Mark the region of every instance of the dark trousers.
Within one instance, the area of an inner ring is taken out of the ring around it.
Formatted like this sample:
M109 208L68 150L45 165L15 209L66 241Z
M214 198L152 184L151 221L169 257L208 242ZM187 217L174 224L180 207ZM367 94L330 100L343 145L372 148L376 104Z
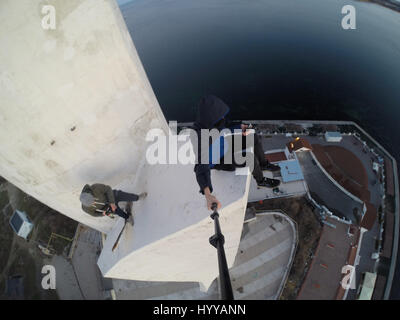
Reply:
M269 162L265 158L265 156L261 140L261 138L258 134L254 134L254 153L250 156L254 156L254 165L252 173L253 176L258 183L263 180L263 174L262 167L267 165ZM237 164L233 155L232 156L232 164L225 164L222 157L220 164L216 164L213 168L217 170L232 171L239 167L245 167L246 163L241 164ZM243 136L242 141L242 146L244 150L246 147L246 136Z
M129 215L123 210L119 207L118 203L122 201L130 202L133 201L138 201L139 197L138 195L131 193L127 193L120 190L113 190L114 195L115 199L115 203L117 207L115 211L115 214L125 219L128 219Z

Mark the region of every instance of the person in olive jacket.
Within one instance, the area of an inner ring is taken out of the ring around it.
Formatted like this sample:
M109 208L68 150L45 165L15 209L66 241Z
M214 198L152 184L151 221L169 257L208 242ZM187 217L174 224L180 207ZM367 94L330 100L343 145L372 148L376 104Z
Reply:
M124 192L120 190L113 190L110 186L98 183L90 185L88 183L84 186L80 195L80 200L82 205L82 209L87 213L95 217L107 215L114 213L121 217L125 219L129 219L129 214L122 210L117 204L121 201L125 201L129 202L136 201L144 199L147 195L145 192L138 195L131 193Z

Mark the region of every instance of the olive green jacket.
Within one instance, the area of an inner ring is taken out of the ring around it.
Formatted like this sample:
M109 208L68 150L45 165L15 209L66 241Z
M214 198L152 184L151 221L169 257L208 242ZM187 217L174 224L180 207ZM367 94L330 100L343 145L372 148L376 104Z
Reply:
M113 191L111 187L107 185L97 183L92 185L85 185L82 192L87 192L92 194L95 198L95 202L92 206L88 207L82 205L82 209L87 213L95 217L102 216L104 211L106 210L109 204L115 204L115 199Z

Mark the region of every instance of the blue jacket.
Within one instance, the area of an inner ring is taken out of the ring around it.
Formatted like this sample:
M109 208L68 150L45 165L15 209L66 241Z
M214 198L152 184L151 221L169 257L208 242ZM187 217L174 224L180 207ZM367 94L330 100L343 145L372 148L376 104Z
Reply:
M228 128L232 130L235 129L240 128L240 123L228 123L225 118L231 109L218 97L210 95L204 97L198 102L196 120L193 127L197 134L198 140L198 148L196 156L198 161L194 168L195 175L200 188L200 192L204 195L204 188L209 187L210 191L213 191L211 179L210 169L215 166L215 152L220 147L220 155L222 158L227 149L227 148L222 137L212 145L212 141L209 141L209 164L201 164L201 129L209 129L217 128L218 130L222 130ZM225 122L220 120L225 119Z

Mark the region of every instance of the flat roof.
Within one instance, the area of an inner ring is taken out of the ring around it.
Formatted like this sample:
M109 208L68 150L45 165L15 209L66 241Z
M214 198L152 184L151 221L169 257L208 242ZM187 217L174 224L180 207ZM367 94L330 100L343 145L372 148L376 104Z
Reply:
M299 162L296 160L289 160L287 161L283 161L278 163L281 169L281 173L283 181L284 182L290 182L295 181L304 180L304 178Z
M342 288L339 284L343 277L342 267L348 264L352 265L355 258L353 247L358 243L358 235L348 235L350 225L343 223L329 217L326 221L335 226L334 228L324 224L320 240L312 262L297 299L302 300L335 300L338 296L338 289Z
M18 233L20 229L23 224L24 220L22 218L16 210L10 220L10 223L16 233Z
M340 132L334 131L328 131L324 134L327 136L332 137L342 137L342 134Z
M386 156L384 161L385 165L385 176L387 193L392 196L394 196L395 192L394 191L394 177L393 172L392 161L387 157Z
M265 154L265 158L270 162L277 162L287 160L286 154L282 151L283 152L277 152L269 153Z
M365 202L366 208L366 212L363 217L361 223L361 227L362 227L368 230L371 230L374 224L377 217L377 210L374 205L370 204L372 203L367 202L366 204Z
M363 284L358 300L371 300L373 293L377 276L377 274L375 273L365 272L365 274Z

